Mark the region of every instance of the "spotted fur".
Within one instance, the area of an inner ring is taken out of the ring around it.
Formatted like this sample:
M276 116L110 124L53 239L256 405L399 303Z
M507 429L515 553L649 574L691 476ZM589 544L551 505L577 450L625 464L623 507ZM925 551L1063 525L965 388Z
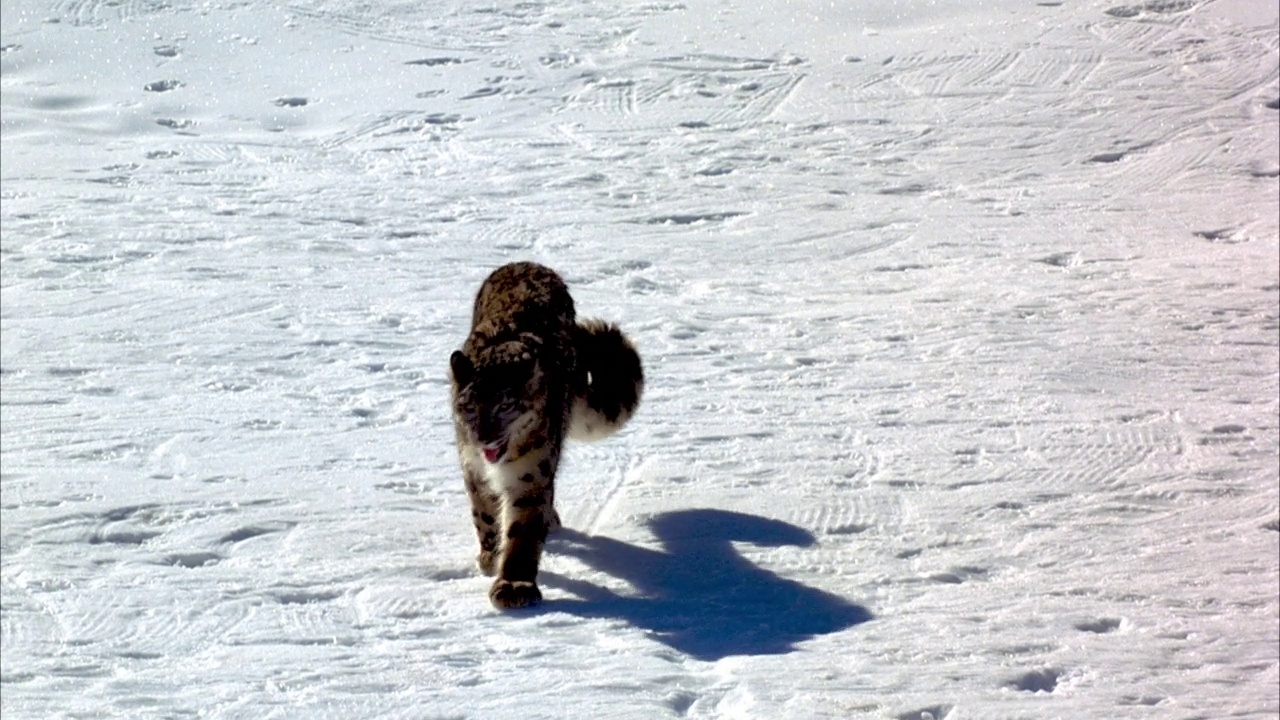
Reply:
M545 266L524 262L505 265L487 276L476 297L470 334L461 348L450 356L453 408L458 452L480 549L476 562L483 573L496 577L488 595L494 606L504 609L534 605L542 599L535 580L546 534L559 528L560 520L554 508L554 481L565 438L598 439L618 431L636 411L643 389L643 371L638 353L618 327L596 320L577 321L573 300L560 276Z

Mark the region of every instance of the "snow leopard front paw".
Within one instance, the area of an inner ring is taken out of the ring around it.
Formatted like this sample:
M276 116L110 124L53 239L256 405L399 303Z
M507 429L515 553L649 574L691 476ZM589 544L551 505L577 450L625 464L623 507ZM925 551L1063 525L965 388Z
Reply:
M547 530L548 534L556 532L562 528L562 522L557 512L553 508L547 515Z
M497 609L513 609L533 606L541 602L542 596L540 591L534 582L522 581L512 581L500 579L494 582L489 593L490 600Z

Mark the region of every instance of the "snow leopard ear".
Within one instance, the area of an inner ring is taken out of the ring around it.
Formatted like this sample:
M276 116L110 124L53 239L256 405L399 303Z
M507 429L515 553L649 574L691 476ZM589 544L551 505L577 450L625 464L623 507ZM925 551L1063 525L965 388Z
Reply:
M450 357L450 368L454 382L460 387L469 384L473 378L475 373L475 368L472 362L460 351L454 351Z

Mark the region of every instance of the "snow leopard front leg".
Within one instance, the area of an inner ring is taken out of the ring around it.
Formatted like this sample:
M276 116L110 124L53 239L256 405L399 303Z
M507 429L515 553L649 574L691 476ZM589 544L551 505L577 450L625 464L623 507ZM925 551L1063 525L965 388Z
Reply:
M560 523L552 505L554 483L559 447L548 447L541 458L528 462L508 488L508 497L502 520L503 538L497 578L491 587L489 597L494 606L503 609L519 608L537 604L543 599L535 581L546 535Z
M463 464L464 479L471 506L471 514L480 548L476 560L477 566L484 575L492 576L496 573L499 542L498 520L500 515L501 498L490 489L485 482L483 472L468 464Z

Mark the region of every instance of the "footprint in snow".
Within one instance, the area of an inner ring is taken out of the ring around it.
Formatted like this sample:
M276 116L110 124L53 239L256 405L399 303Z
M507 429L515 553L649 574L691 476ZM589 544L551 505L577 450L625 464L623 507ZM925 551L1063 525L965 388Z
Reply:
M454 57L443 56L441 57L430 57L407 61L404 63L405 65L435 67L462 64L464 60Z
M1157 0L1139 5L1126 5L1113 7L1103 12L1113 17L1128 19L1138 17L1147 13L1162 15L1176 14L1193 9L1198 3L1193 0Z
M156 81L149 83L144 86L144 90L148 92L162 93L171 91L180 88L184 85L181 81L169 79Z
M1241 229L1230 227L1224 227L1222 228L1210 229L1195 231L1192 233L1196 236L1214 243L1220 243L1233 244L1247 242L1250 240L1250 236Z
M1034 693L1054 693L1063 674L1061 670L1046 668L1027 672L1015 678L1008 683L1007 687L1018 691Z
M1088 620L1077 622L1074 626L1078 631L1098 634L1105 634L1113 632L1119 629L1122 624L1122 620L1115 618L1100 618L1092 620Z
M1096 163L1109 164L1119 162L1128 154L1124 151L1115 151L1113 152L1106 152L1097 154L1089 158L1087 162Z

